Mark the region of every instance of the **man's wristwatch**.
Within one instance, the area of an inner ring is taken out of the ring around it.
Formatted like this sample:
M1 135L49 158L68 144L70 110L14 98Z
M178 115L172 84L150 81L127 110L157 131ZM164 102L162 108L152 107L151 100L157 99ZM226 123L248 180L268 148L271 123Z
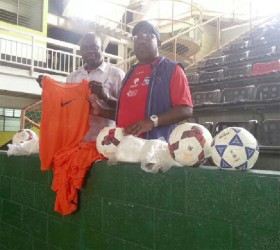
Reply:
M154 127L157 127L158 125L158 116L156 115L152 115L151 114L150 119L154 124Z

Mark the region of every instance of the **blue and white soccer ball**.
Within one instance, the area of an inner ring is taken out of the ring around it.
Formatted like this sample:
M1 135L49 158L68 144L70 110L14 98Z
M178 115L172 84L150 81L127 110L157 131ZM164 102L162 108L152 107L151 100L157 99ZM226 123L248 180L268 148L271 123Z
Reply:
M216 166L220 167L221 169L234 170L246 170L252 168L256 162L258 158L259 153L259 149L258 144L256 139L250 132L243 128L239 127L228 127L216 135L213 140L211 146L211 155L212 159Z

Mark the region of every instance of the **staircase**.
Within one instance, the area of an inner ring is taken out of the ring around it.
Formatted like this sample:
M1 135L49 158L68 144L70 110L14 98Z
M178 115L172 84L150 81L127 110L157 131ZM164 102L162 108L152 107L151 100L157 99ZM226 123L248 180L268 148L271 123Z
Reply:
M201 44L201 37L202 33L200 29L195 27L202 23L202 11L195 5L191 3L186 3L179 0L158 0L160 1L152 0L148 1L138 1L125 7L112 1L111 4L111 8L116 8L119 12L122 8L123 12L120 22L113 16L108 17L104 16L95 16L93 21L87 22L87 29L100 33L103 37L105 42L113 41L117 43L125 45L127 51L131 51L132 47L131 36L131 32L136 23L142 20L146 20L152 22L159 30L161 34L162 45L160 49L160 54L177 61L188 64L189 58L196 54L200 50ZM77 18L72 18L72 21L81 24L85 20L77 20ZM133 56L130 60L134 60Z

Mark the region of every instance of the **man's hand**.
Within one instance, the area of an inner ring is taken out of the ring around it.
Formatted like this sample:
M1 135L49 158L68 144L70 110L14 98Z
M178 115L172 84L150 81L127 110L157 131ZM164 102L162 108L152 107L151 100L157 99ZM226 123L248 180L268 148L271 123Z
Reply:
M138 136L143 133L152 130L154 127L154 123L149 119L144 119L129 126L124 129L125 134L129 134L131 135Z
M93 94L95 94L99 99L103 100L107 100L107 96L105 92L104 91L102 84L102 83L95 81L90 81L89 84L89 86Z
M97 95L93 94L92 93L89 97L89 101L91 105L91 114L96 116L100 116L107 119L114 120L115 118L115 108L112 108L108 106L108 104L98 98Z
M91 94L89 97L89 101L91 105L91 113L96 116L100 115L101 113L100 101L98 97L94 94Z
M36 79L36 80L39 85L41 89L42 87L42 83L41 83L45 76L43 75L39 75Z
M109 93L105 92L103 87L102 84L102 83L95 81L90 81L89 84L91 90L93 94L95 94L101 102L102 99L103 103L105 103L111 108L116 108L117 104L117 100L111 96L110 97Z

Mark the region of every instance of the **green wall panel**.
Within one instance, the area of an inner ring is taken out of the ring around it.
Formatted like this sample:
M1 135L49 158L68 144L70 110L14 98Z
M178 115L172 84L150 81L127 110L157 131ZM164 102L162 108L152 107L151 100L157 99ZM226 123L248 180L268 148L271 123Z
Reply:
M57 250L152 250L191 250L195 249L216 250L251 250L259 249L280 250L280 177L279 172L251 171L246 172L222 171L215 168L175 168L165 173L151 174L143 172L138 164L117 164L108 167L105 161L94 164L86 176L84 184L79 194L79 208L74 214L62 216L53 210L55 198L55 194L51 189L51 185L53 176L52 171L41 171L39 158L35 156L29 157L8 157L0 152L0 249Z

